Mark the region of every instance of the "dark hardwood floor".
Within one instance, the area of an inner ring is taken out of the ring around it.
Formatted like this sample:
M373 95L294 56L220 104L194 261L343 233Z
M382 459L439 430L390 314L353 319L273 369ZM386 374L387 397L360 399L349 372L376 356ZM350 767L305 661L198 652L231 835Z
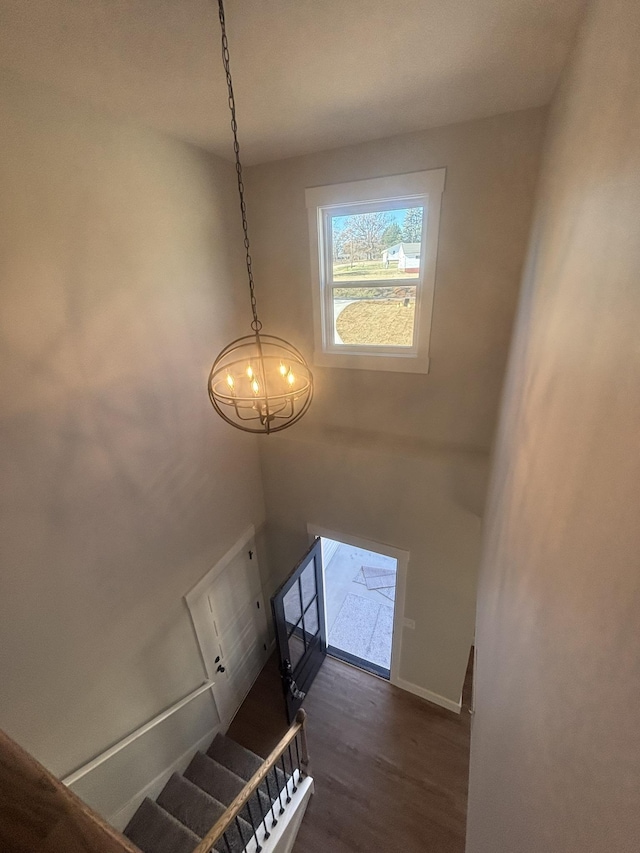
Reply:
M385 681L327 657L305 701L312 774L316 788L303 822L293 853L375 853L464 853L470 726L468 707L471 679L471 663L467 674L462 715L451 713L390 685ZM229 736L265 757L287 727L275 655L270 659L231 725Z

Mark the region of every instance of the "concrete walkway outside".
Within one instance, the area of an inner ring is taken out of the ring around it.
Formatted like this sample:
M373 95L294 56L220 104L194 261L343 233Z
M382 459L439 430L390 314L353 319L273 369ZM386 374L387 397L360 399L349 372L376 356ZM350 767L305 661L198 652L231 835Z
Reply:
M385 589L386 595L378 589L368 589L361 572L362 566L380 567L395 571L397 566L394 558L345 544L340 544L336 552L325 567L325 593L328 640L329 644L346 652L386 668L390 667L392 639L394 602L389 597L389 591ZM349 622L353 622L351 631Z

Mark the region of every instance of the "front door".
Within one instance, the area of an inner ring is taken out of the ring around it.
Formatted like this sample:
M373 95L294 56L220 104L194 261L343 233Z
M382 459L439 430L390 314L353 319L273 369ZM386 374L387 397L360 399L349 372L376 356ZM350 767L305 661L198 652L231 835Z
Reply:
M277 591L271 599L282 683L289 722L293 722L296 714L326 655L327 646L326 637L321 541L318 537L293 572Z

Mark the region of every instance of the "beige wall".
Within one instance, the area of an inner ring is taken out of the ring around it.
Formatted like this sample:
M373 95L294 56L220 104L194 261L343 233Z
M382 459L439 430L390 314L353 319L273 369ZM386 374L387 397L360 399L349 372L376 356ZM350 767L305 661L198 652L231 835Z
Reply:
M479 597L476 713L473 730L467 853L588 853L637 851L640 846L640 730L638 708L640 677L638 642L640 619L640 454L640 278L640 5L634 0L598 0L592 4L583 34L555 103L497 449Z
M445 166L448 178L443 199L429 375L314 368L317 395L308 416L289 433L270 437L261 446L274 581L285 576L305 548L307 522L411 551L406 614L417 622L415 631L405 630L401 676L419 687L457 703L473 632L476 570L486 473L528 231L545 110L531 110L254 167L248 171L248 188L258 295L267 330L288 337L310 355L313 347L309 244L304 192L306 187Z
M0 578L0 726L59 775L69 772L198 686L205 678L188 613L181 598L251 523L261 524L264 512L255 440L228 428L212 411L206 393L206 376L215 352L242 328L230 294L232 272L242 273L240 252L229 255L229 241L240 249L232 167L183 144L133 126L117 123L46 91L5 76L0 85L0 387L2 570Z

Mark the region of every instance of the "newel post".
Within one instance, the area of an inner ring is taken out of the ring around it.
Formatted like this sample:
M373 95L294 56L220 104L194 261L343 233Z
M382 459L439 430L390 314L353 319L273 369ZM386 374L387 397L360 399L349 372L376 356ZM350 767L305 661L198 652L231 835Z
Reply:
M308 749L308 745L306 727L307 715L304 709L300 708L297 712L296 717L296 722L300 724L301 758L301 762L304 768L304 775L307 776L310 772L310 759Z

